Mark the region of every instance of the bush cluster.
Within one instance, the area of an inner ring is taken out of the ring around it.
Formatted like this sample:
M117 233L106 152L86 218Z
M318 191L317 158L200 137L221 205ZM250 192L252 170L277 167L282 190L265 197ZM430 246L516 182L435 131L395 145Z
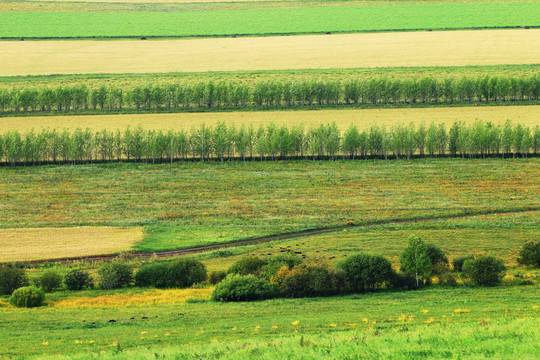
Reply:
M14 306L19 307L23 307L27 308L38 307L43 305L45 299L45 295L44 291L36 287L32 286L18 288L14 291L9 299L9 303Z
M217 285L212 293L212 299L218 301L248 301L269 299L277 296L276 288L268 281L263 279L258 278L252 274L246 275L230 274L222 281Z
M36 279L35 284L38 287L42 288L45 292L49 293L54 291L59 288L62 284L63 279L61 275L56 272L52 271L47 271L38 278Z
M531 266L540 267L540 240L532 243L532 241L527 243L520 249L517 260L519 264L524 265Z
M169 263L158 263L148 264L140 268L135 277L135 285L140 287L173 288L185 288L207 280L207 270L202 262L192 259L180 259Z
M64 283L68 290L79 291L85 288L92 288L94 285L93 279L91 277L87 272L80 270L73 270L67 274L64 278Z
M474 259L470 259L464 262L462 270L475 284L483 286L492 286L500 283L505 272L506 268L501 260L492 256L481 256Z
M120 288L129 285L133 282L133 270L130 265L118 262L111 262L103 264L98 271L99 277L99 284L100 288L108 290L113 289Z
M17 289L25 286L29 284L29 282L25 272L25 269L12 264L8 264L0 266L0 294L5 295L10 295Z

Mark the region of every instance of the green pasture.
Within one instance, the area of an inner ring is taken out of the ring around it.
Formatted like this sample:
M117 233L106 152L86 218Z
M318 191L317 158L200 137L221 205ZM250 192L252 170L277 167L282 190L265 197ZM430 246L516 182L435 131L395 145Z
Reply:
M538 158L524 159L417 159L409 161L303 161L208 163L197 162L154 165L148 164L118 164L0 168L0 193L5 194L0 201L0 227L5 228L87 226L106 226L145 227L146 238L135 247L142 251L156 251L229 241L316 228L343 226L351 219L358 225L392 220L423 218L497 211L513 211L540 207L540 162Z
M407 292L386 292L338 297L288 300L282 299L249 303L216 303L209 301L200 301L171 306L139 306L117 307L12 309L0 307L0 323L0 357L20 356L26 358L37 354L42 360L66 356L80 359L101 358L139 359L160 358L218 358L237 359L258 358L269 359L278 354L294 359L335 358L356 358L354 354L368 358L416 359L423 358L528 358L538 351L538 308L539 296L535 286L514 286L489 288L436 288Z
M170 37L303 34L332 32L343 33L375 31L402 31L431 29L435 30L485 28L502 28L532 26L540 25L540 2L508 2L470 3L457 3L385 5L340 7L314 7L183 12L120 12L98 13L74 12L0 12L0 38L103 38L152 37Z

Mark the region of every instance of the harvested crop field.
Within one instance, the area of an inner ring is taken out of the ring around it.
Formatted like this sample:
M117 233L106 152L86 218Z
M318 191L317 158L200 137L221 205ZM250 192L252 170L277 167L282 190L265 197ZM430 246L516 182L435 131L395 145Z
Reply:
M236 38L145 41L0 41L0 76L52 74L110 73L191 72L259 70L396 67L421 66L459 66L484 65L537 64L540 58L540 29L523 30L503 30L389 33L331 35L312 35L287 37Z
M335 122L342 131L352 124L356 124L361 129L365 129L375 125L393 126L398 123L403 124L412 123L416 124L433 122L446 124L448 128L455 120L471 123L477 119L491 122L495 124L502 124L508 119L520 124L533 127L538 124L538 115L540 111L540 106L533 105L529 106L491 106L469 107L413 108L383 109L364 109L275 111L191 113L159 114L94 115L8 117L0 118L0 127L1 131L17 130L23 134L33 129L37 131L44 129L62 129L89 128L96 131L104 129L115 130L125 130L129 124L131 127L140 125L143 129L168 130L190 130L204 124L213 126L222 121L230 125L252 124L256 127L272 123L292 125L318 126L322 123L330 123Z
M37 260L42 259L54 259L77 256L89 256L99 254L110 254L128 250L135 243L142 240L143 232L140 228L89 227L69 227L67 228L42 228L0 229L0 262Z

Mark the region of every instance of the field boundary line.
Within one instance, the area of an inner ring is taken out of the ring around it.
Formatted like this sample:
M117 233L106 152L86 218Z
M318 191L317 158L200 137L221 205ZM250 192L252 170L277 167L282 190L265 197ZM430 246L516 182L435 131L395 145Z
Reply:
M299 231L231 241L221 243L198 246L174 250L154 252L141 252L137 251L128 253L130 257L143 258L158 257L162 258L178 256L201 253L228 248L240 247L282 240L290 240L305 237L325 234L342 231L346 229L365 228L369 228L386 225L395 225L443 220L457 219L487 215L493 215L516 214L528 212L540 212L540 207L535 207L531 208L527 208L508 210L498 210L474 211L461 214L452 214L423 218L393 219L384 220L354 225L356 224L333 227L309 229ZM69 257L54 259L48 259L16 262L18 263L32 265L32 264L61 263L65 263L81 261L96 261L109 260L121 257L123 254L115 254L75 257Z

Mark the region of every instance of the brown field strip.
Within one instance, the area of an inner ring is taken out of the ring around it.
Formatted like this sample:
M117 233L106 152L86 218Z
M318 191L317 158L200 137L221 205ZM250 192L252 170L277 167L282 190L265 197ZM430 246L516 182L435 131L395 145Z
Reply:
M440 66L535 64L540 63L540 29L523 30L504 30L416 32L294 36L174 40L136 41L90 41L86 40L62 41L0 41L0 76L52 74L184 72L300 69Z
M17 130L23 133L31 130L52 129L62 129L89 128L93 130L101 130L105 128L111 130L124 130L128 125L135 126L139 125L144 129L167 130L189 130L194 127L199 127L202 123L213 126L222 120L229 125L253 124L255 128L261 125L267 125L273 122L277 124L298 125L302 124L306 127L334 122L343 130L352 124L356 124L361 129L366 129L376 124L390 127L396 124L407 124L411 122L416 124L433 122L444 123L448 126L456 120L472 123L477 119L502 124L508 119L526 126L535 126L539 124L540 106L532 105L530 106L497 106L463 107L419 108L384 109L359 109L288 111L230 112L159 114L99 115L49 116L14 117L0 118L0 133L11 130Z
M130 249L133 244L143 239L143 229L137 228L89 227L72 227L68 228L37 228L15 229L0 229L0 262L19 261L27 261L45 259L56 259L71 256L87 256L101 254L111 254Z

